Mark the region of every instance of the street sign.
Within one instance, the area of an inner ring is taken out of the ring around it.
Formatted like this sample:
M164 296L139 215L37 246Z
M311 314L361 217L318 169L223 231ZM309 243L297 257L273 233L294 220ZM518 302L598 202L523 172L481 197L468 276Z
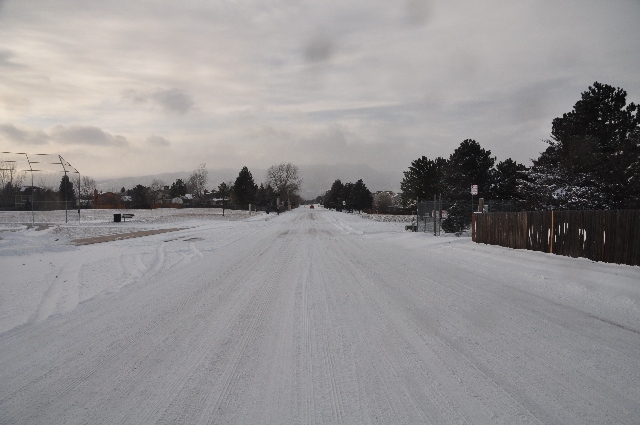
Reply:
M476 185L471 185L471 194L473 195L477 195L478 193L478 186Z

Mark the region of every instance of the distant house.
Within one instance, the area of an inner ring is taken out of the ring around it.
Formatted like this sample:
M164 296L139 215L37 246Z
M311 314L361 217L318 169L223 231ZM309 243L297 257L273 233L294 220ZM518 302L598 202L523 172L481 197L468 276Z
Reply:
M183 208L184 203L181 197L174 197L172 198L167 196L167 197L164 196L159 199L155 200L151 207L155 209L158 208Z
M93 208L98 209L122 209L126 208L125 201L121 195L121 194L112 192L98 193L98 191L94 190Z
M38 187L27 186L23 186L15 197L15 207L21 209L25 208L25 204L32 204L34 197L34 195L38 193L39 189Z
M194 196L191 194L187 194L181 197L184 205L193 205L194 203Z
M210 207L222 206L223 204L223 199L217 197L217 193L215 192L205 192L204 196L203 197L203 204ZM227 199L225 203L228 204L229 200Z

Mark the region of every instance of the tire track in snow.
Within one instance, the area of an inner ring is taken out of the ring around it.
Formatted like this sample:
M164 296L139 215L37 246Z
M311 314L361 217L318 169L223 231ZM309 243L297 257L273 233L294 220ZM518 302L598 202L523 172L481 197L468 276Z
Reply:
M273 262L265 259L275 258L282 259L282 249L276 249L275 253L265 244L252 244L253 256L241 260L222 277L221 281L235 280L234 289L241 292L233 294L236 302L224 306L222 314L227 311L233 314L220 317L221 321L217 322L216 334L221 336L222 340L212 338L208 343L211 348L199 361L201 369L207 371L217 370L216 377L212 380L205 376L196 376L189 374L194 382L189 382L165 410L165 414L160 417L161 421L171 423L179 421L181 417L190 418L197 422L207 422L209 418L217 418L214 422L226 422L231 420L230 412L235 411L229 406L236 402L238 394L236 389L239 384L246 385L246 381L252 374L253 366L247 361L247 356L254 356L255 344L260 344L261 329L264 325L265 312L273 298L272 294L278 279L277 275L269 281L264 281L265 272L270 270L273 275ZM261 265L248 270L243 267L244 263L256 263ZM193 389L198 387L204 389L193 397ZM222 369L220 361L226 359Z
M39 323L45 320L53 314L66 312L71 310L79 303L78 286L78 282L79 266L70 266L68 261L54 273L43 296L37 309L27 322L27 324Z
M240 286L251 280L249 276L243 274L240 263L236 263L215 279L227 283L227 289L218 297L222 301L229 294L235 301L224 308L222 312L234 313L225 317L212 312L214 317L210 319L208 326L218 322L219 328L215 334L222 335L222 341L213 337L204 341L204 347L198 351L197 359L194 359L193 365L188 368L189 373L183 373L184 377L179 386L176 395L170 403L162 409L165 413L158 419L161 423L176 423L184 420L192 421L196 418L200 418L199 422L204 422L207 416L206 407L211 404L210 399L213 393L210 385L218 385L214 382L209 382L207 374L210 374L210 370L215 370L216 356L214 344L219 343L223 348L233 346L236 342L233 336L237 332L233 329L242 322L241 315L245 308L247 300L252 296L254 288L237 292ZM223 355L228 356L229 352L224 350ZM258 256L262 255L265 251L259 251ZM219 370L219 375L222 376L223 370ZM197 373L198 369L204 373ZM246 259L251 261L251 257Z
M173 382L175 396L171 402L164 404L154 404L155 408L147 409L145 417L153 417L158 409L170 413L160 416L157 420L161 422L175 423L188 422L194 418L202 408L206 391L197 392L197 386L192 383L198 380L198 372L203 370L202 364L206 364L206 357L210 347L206 345L201 350L190 349L187 356L189 360L180 363L180 367L173 375L181 377ZM221 274L214 279L214 281L225 282L231 277L229 284L223 293L217 294L219 299L232 291L237 289L239 281L243 276L237 272L241 269L242 260L238 259ZM190 306L197 305L210 285L202 285L200 289L175 308L176 311L188 310ZM174 334L172 338L165 342L171 345L179 345ZM201 341L197 340L197 345L208 344L209 340ZM196 329L191 329L190 334L202 334ZM199 310L198 316L206 314L206 310ZM228 320L229 324L241 322L238 320ZM257 255L261 255L264 250L259 250ZM223 327L223 331L228 331L228 327ZM197 328L207 329L204 325ZM199 320L195 323L204 323ZM183 323L179 319L177 323ZM172 315L168 317L176 318Z
M302 299L300 313L302 325L301 340L301 367L302 371L301 378L302 383L301 388L303 411L302 423L315 423L315 418L313 377L314 371L312 359L312 349L311 312L311 308L313 302L309 285L310 276L314 276L314 266L311 260L302 279L301 289Z
M404 358L400 364L412 367L414 372L426 379L435 379L439 383L438 387L429 390L437 390L436 397L445 408L440 408L440 414L444 414L452 422L488 423L492 421L489 417L494 413L490 411L484 413L483 405L478 402L477 397L484 392L500 393L502 397L507 397L515 406L520 404L499 386L500 385L479 369L475 365L462 351L442 338L440 332L426 332L416 323L409 322L404 319L400 322L394 314L385 315L389 332L397 336L398 343L385 345L386 352L389 347L403 346L407 352L413 352L411 358ZM392 306L397 312L411 305L410 298L396 305L397 301L392 298L380 298L385 292L378 290L389 284L379 280L375 272L376 268L374 263L363 265L345 262L342 266L344 270L353 270L357 281L362 283L363 293L366 293L372 305L377 305L381 311L388 310L390 314ZM465 382L475 375L483 377L476 385L484 385L484 389L480 391L468 392ZM392 274L401 275L411 269L409 265L398 262L392 262L392 267L398 269ZM350 246L354 252L362 251L360 245L351 238L342 246ZM460 298L468 298L469 294L458 293L447 287L443 288ZM524 415L525 423L539 423L535 417ZM456 370L473 371L461 380ZM520 405L521 412L528 412L524 406ZM414 350L419 347L421 341L425 349ZM376 288L366 282L376 282ZM443 419L437 419L434 423L438 423ZM456 400L455 404L450 403L452 399ZM447 392L438 391L440 387ZM513 417L521 415L514 412Z
M70 379L66 376L58 376L55 380L56 391L55 392L58 399L63 398L79 385L90 377L96 375L98 371L103 370L109 364L113 364L115 359L120 356L123 351L135 346L144 336L152 334L154 330L162 324L161 328L166 325L171 316L170 311L166 311L165 314L156 315L154 319L146 325L136 327L134 333L120 339L115 345L111 345L108 349L98 347L99 352L107 351L108 355L100 355L97 361L93 361L88 369L85 367L81 367L73 374L73 378ZM199 296L202 291L198 291L192 298L183 300L177 307L179 311ZM43 382L43 378L39 378L35 381L31 381L24 385L32 387L38 385L38 382ZM42 398L40 405L44 406L49 403Z
M448 350L460 359L461 370L469 369L476 372L464 376L465 386L476 387L483 381L490 384L485 394L479 393L482 403L502 403L497 409L501 414L525 423L580 421L587 417L599 417L598 407L603 397L601 392L593 390L593 382L601 380L600 391L605 385L605 380L589 374L588 378L579 383L567 379L566 371L576 371L570 359L556 356L557 347L572 345L573 335L558 340L555 346L546 342L549 338L534 337L530 340L545 344L541 346L532 345L532 349L515 347L511 339L501 335L510 336L509 332L492 331L492 339L498 340L489 344L469 346L465 341L453 339L448 335L462 335L469 332L464 328L480 326L479 330L485 333L483 321L479 323L458 321L455 328L437 334L444 353ZM469 315L465 310L470 306L474 306L490 300L492 304L486 304L484 308L487 312L495 309L496 299L504 299L503 305L509 309L517 309L516 322L499 320L500 326L516 324L511 336L523 331L522 326L531 327L532 335L540 329L555 328L551 335L554 340L566 325L561 319L555 324L553 319L554 309L542 312L532 310L531 306L543 306L547 304L532 301L530 297L522 297L522 302L514 303L507 286L499 286L495 293L469 270L469 280L464 280L462 275L445 280L446 286L416 274L430 285L440 286L439 291L447 291L461 301L456 301L457 306L466 306L464 311L454 306L446 315L451 318L467 319ZM560 388L567 404L585 406L579 415L551 416L539 410L540 403L558 406L550 411L557 413L566 410L553 394L559 394ZM621 422L632 413L622 408L622 402L620 408L613 409L606 415L615 417ZM413 269L412 265L399 266L393 261L396 275L404 269ZM376 266L372 263L361 268L369 273ZM618 365L626 364L633 359L619 359ZM423 335L416 322L414 330L418 336ZM479 382L468 379L476 375L483 380ZM504 363L508 358L515 359L511 362L506 369ZM585 374L572 372L574 379ZM401 304L410 307L411 301L407 300ZM412 286L412 290L424 291L418 286ZM382 295L382 291L371 291L372 294ZM583 335L585 330L580 330L574 335ZM549 394L549 384L556 390ZM443 357L443 365L451 362ZM626 394L620 394L620 401L625 398ZM535 352L542 353L542 356L533 356ZM505 349L496 351L495 345ZM538 404L530 402L538 398ZM586 397L579 395L584 390ZM522 388L529 388L525 394ZM423 296L430 297L426 291ZM418 300L422 296L413 297Z
M382 310L376 311L364 318L362 314L370 308L369 302L357 288L356 281L345 258L345 253L342 249L338 249L327 259L329 263L323 264L323 269L328 271L323 280L326 284L325 297L332 309L327 312L327 317L333 318L334 326L340 327L340 323L368 323L369 336L357 331L346 336L352 346L354 341L363 340L361 345L365 348L364 352L357 352L359 367L365 366L367 371L364 380L378 386L384 383L391 369L397 378L403 374L397 370L393 361L385 355L385 345L380 345L380 341L389 337L379 331L383 328L389 328L386 324L381 324L378 316ZM411 401L407 404L403 401L412 397L407 392L401 397L397 394L385 391L381 394L375 391L370 391L367 395L373 397L376 401L374 405L367 406L371 409L376 409L378 418L391 417L406 423L409 416L415 421L426 424L427 420ZM340 236L334 245L338 247L343 246L345 241ZM350 404L356 403L361 406L361 395L354 400L350 399ZM341 298L349 299L349 303L340 303ZM368 352L377 348L374 356ZM373 374L378 379L370 379ZM373 334L377 340L370 339ZM389 341L390 346L396 344ZM351 422L358 419L350 418Z
M161 269L151 273L159 253L134 240L124 243L140 256L121 259L122 275L140 269L136 283L82 304L70 314L54 316L1 337L0 422L35 423L367 423L559 423L610 422L633 423L639 411L634 399L640 399L637 335L559 305L547 302L530 288L533 281L511 282L490 271L499 269L501 258L488 258L481 271L457 265L467 249L461 243L453 250L441 247L418 252L385 244L374 238L356 236L351 216L329 213L290 213L273 220L246 243L232 231L200 235L206 240L197 244L204 257L196 257L185 240L165 245ZM541 272L524 260L515 277ZM220 245L207 244L206 238L219 238ZM335 227L330 221L346 221ZM555 290L543 295L562 294Z
M264 316L273 299L275 288L278 284L284 273L285 267L289 264L294 252L293 244L284 244L282 253L277 257L281 260L262 286L266 291L257 292L251 301L247 310L251 312L251 316L242 321L243 325L241 332L243 337L234 356L235 358L231 365L225 370L223 377L224 384L221 392L213 404L212 412L223 411L228 407L231 400L231 396L235 390L238 383L240 374L239 366L245 352L249 343L256 339L257 333L260 326L264 320Z

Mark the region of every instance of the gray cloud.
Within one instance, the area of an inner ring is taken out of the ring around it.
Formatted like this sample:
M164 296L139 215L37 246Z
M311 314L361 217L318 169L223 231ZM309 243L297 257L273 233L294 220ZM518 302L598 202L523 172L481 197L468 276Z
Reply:
M2 17L0 28L0 65L3 83L0 98L0 117L15 127L0 129L3 146L12 151L27 143L62 142L89 154L82 161L90 162L94 146L106 146L93 159L104 173L157 172L188 169L205 160L212 169L218 166L264 168L285 159L301 164L366 162L376 169L400 176L417 156L448 156L464 138L473 138L500 158L527 162L544 148L540 141L549 137L552 119L570 110L583 91L596 80L626 89L629 101L640 103L640 38L632 37L640 20L640 3L635 0L582 0L519 2L508 0L489 2L429 0L366 0L205 2L198 0L171 1L99 2L55 1L58 14L51 14L50 0L0 2ZM141 147L126 140L141 141L150 159L141 165L132 152ZM63 126L39 135L27 128L34 123L45 129ZM117 128L120 137L101 130ZM156 135L178 135L174 141Z
M7 142L31 145L43 145L48 143L49 137L41 130L25 130L17 128L14 124L4 124L0 126L0 137Z
M171 145L170 141L160 136L155 135L151 135L146 139L146 143L149 145L156 147L167 147Z
M9 50L4 49L0 49L0 67L18 67L19 65L13 61L14 56L15 58L15 53ZM1 3L0 6L1 8Z
M188 94L181 90L176 88L166 89L160 89L159 88L146 92L142 92L134 90L129 90L124 93L124 96L129 99L138 104L151 103L161 107L165 112L173 114L183 115L192 110L195 104L191 97Z
M310 40L304 48L304 58L307 62L311 63L326 62L332 58L334 47L334 43L329 37L320 35Z
M431 1L427 0L407 0L406 5L406 19L409 24L414 25L423 25L429 21L432 12L431 7L432 9Z
M95 126L64 126L58 125L51 130L51 138L58 142L65 144L72 144L98 146L111 147L125 147L130 144L124 136L110 134Z

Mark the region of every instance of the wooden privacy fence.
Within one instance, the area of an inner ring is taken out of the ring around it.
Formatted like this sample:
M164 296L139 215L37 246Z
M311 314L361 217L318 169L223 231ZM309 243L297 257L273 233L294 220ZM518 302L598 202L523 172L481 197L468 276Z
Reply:
M640 266L640 210L632 210L598 211L586 210L584 211L550 211L473 214L472 235L474 242L496 245L517 249L525 249L575 257L582 257L597 261Z

